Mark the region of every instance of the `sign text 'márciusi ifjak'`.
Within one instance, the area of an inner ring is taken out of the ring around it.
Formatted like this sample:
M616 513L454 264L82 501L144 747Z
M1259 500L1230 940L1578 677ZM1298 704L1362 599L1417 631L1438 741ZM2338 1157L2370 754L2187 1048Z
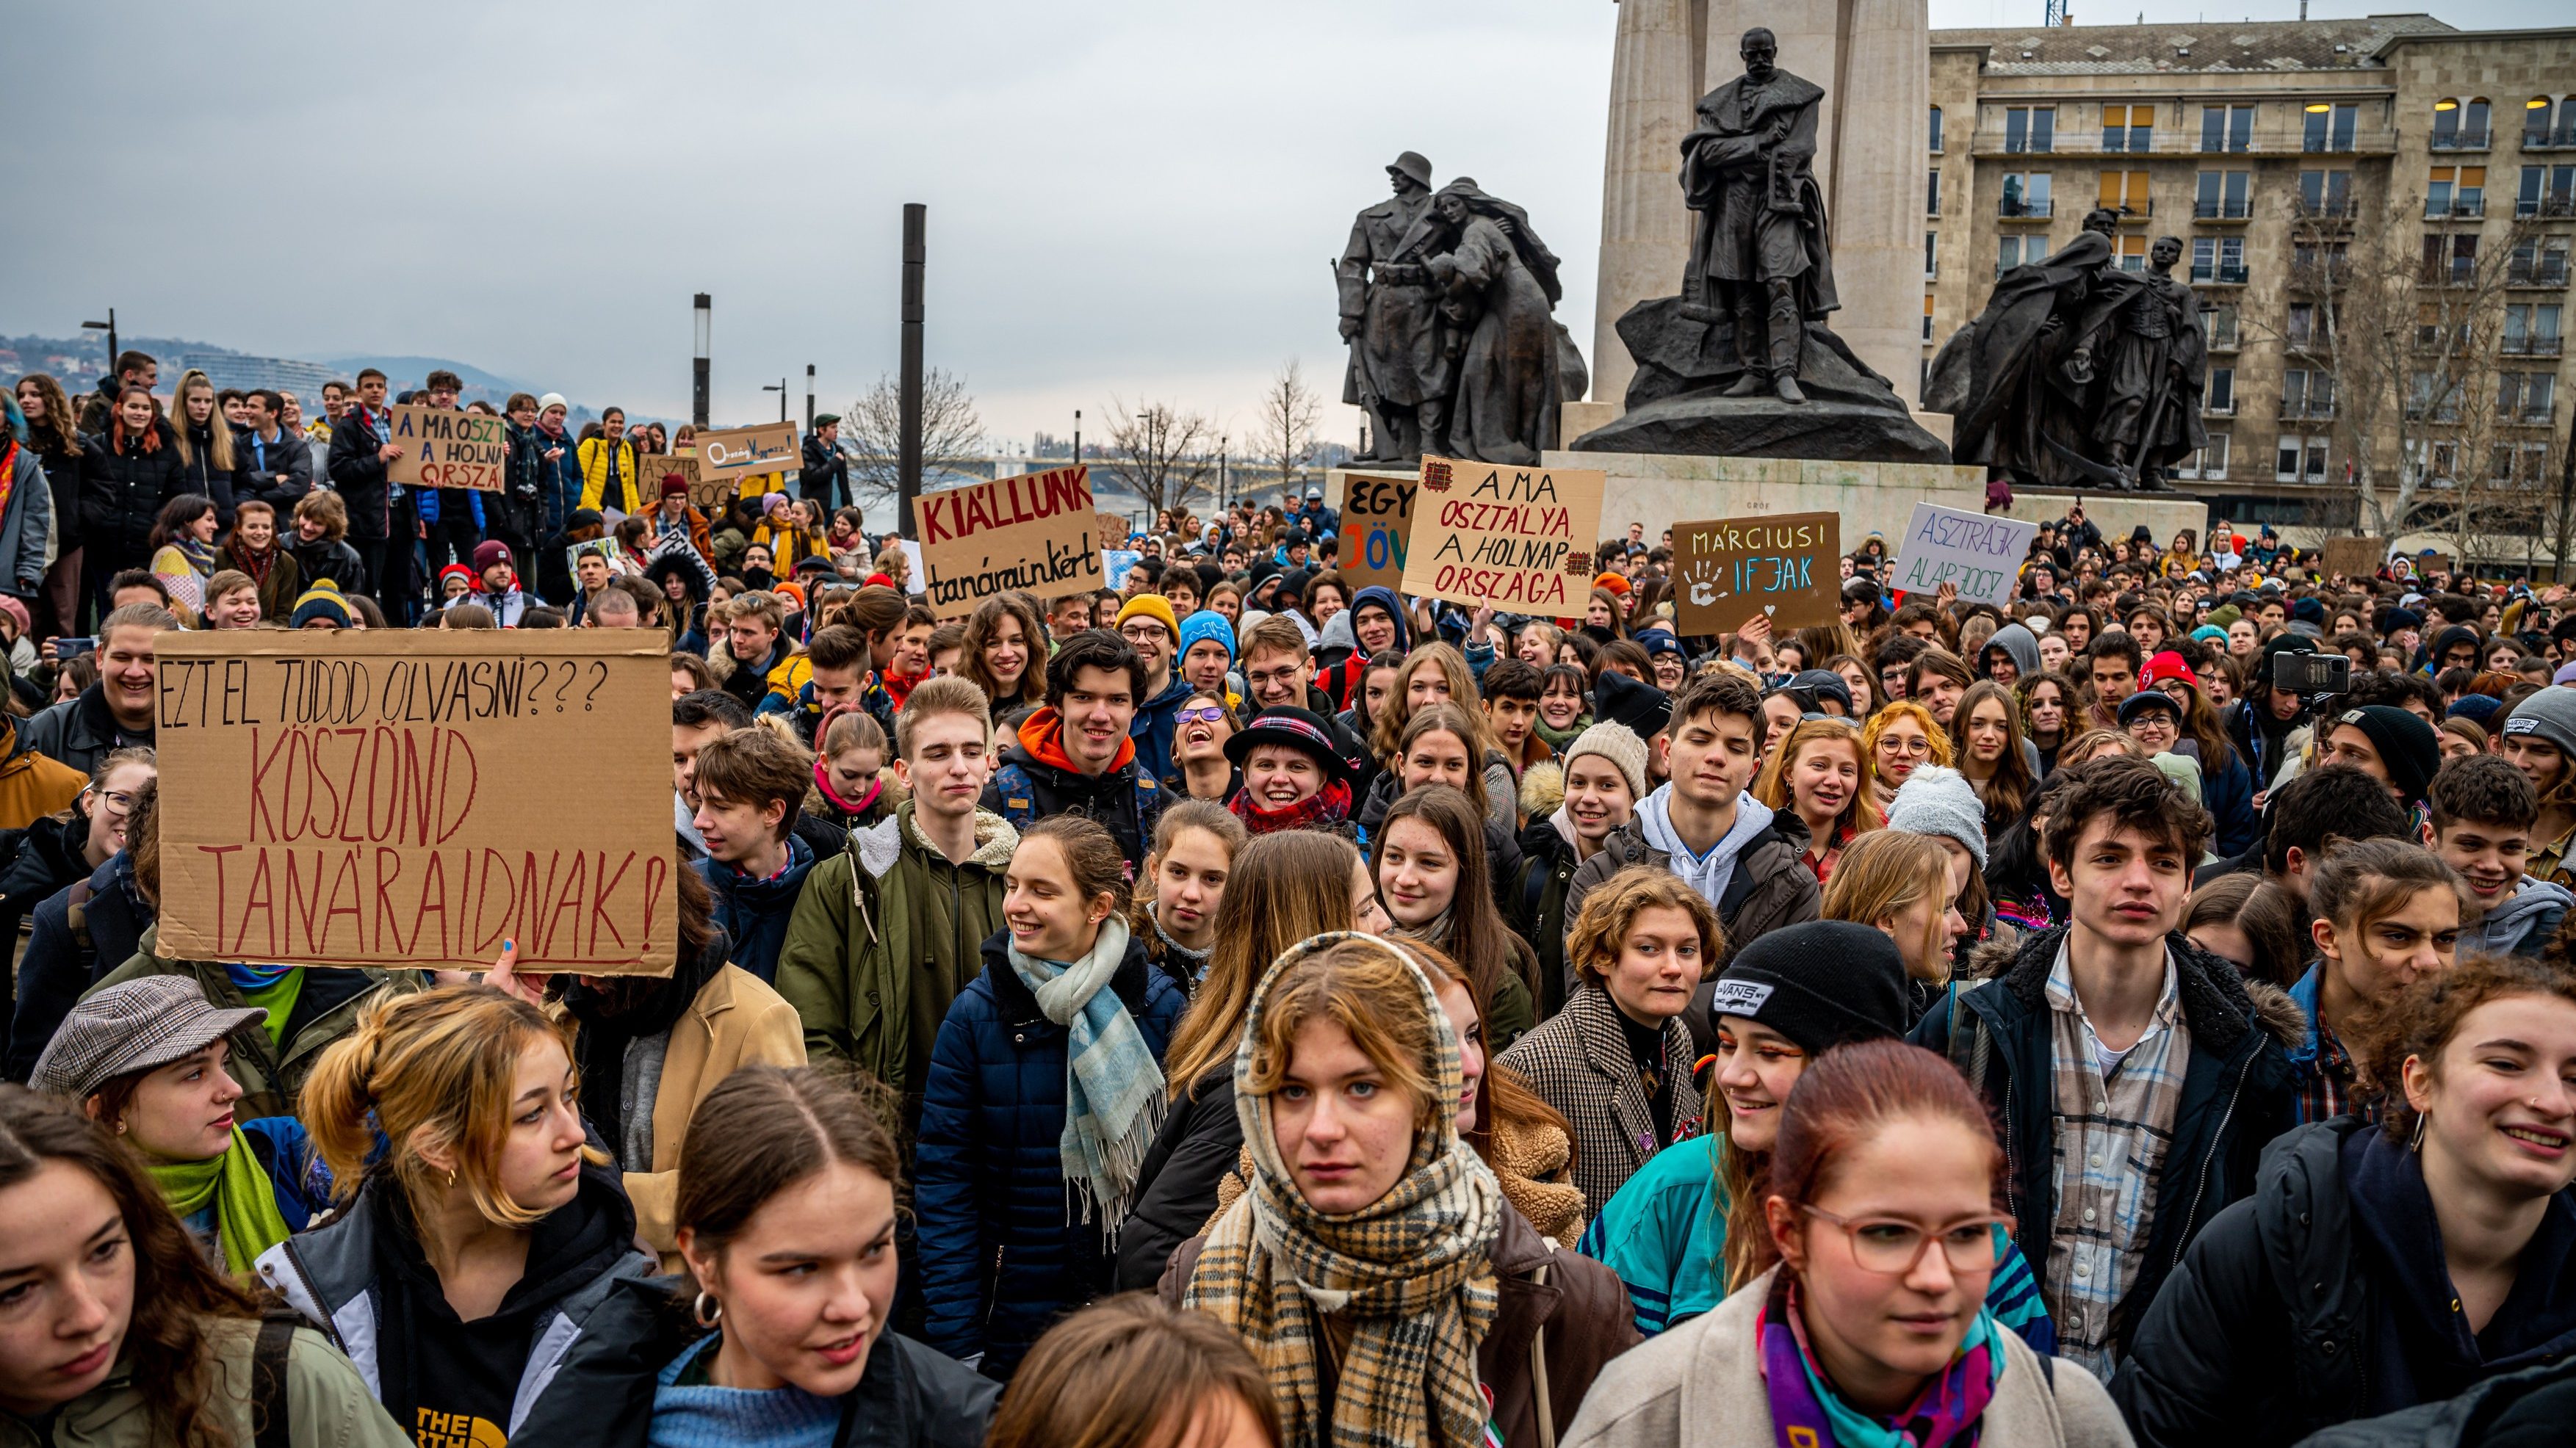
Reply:
M304 634L245 631L164 635L156 668L163 898L159 940L175 957L311 965L485 968L509 939L527 968L601 974L668 974L677 941L668 801L655 789L617 785L657 777L667 661L662 641L639 630ZM566 760L601 767L609 786L566 792Z
M942 618L963 617L985 598L1013 590L1026 590L1042 598L1106 586L1095 503L1084 464L922 494L914 504L921 537L928 606Z

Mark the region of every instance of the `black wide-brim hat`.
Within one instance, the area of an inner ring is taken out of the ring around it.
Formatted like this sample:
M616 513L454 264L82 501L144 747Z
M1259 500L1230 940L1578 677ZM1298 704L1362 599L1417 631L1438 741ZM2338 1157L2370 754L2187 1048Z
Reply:
M1294 747L1315 758L1328 777L1350 783L1357 773L1353 764L1340 753L1332 730L1318 713L1298 706L1277 706L1261 710L1225 743L1228 760L1241 769L1253 748L1266 744Z

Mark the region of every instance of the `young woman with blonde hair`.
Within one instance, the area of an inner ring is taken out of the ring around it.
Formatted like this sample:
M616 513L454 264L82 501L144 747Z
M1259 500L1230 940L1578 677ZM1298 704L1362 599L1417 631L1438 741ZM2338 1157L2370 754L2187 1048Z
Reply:
M1752 787L1755 799L1774 810L1794 813L1807 828L1811 842L1799 858L1822 884L1828 883L1842 853L1858 836L1879 826L1879 815L1865 800L1862 732L1844 720L1814 719L1799 722L1773 750Z
M539 1345L577 1336L618 1279L651 1276L659 1264L635 1245L637 1219L610 1158L587 1145L569 1025L492 986L477 983L383 998L366 1009L353 1032L328 1047L305 1084L299 1112L345 1211L327 1225L283 1241L259 1257L260 1278L356 1361L389 1413L408 1430L506 1442L555 1387L556 1351Z
M1439 968L1399 941L1330 934L1299 943L1274 963L1253 995L1234 1065L1237 1106L1255 1173L1248 1190L1176 1254L1160 1288L1165 1301L1213 1316L1243 1339L1268 1381L1289 1445L1364 1441L1466 1447L1497 1441L1515 1448L1556 1441L1605 1362L1636 1340L1627 1302L1606 1268L1548 1243L1511 1204L1458 1129L1463 1075L1459 1038L1436 994Z
M1951 975L1952 950L1970 927L1961 912L1960 897L1974 866L1933 836L1891 828L1872 833L1845 853L1843 866L1825 888L1820 918L1858 923L1881 931L1897 944L1909 984L1909 1022L1919 1018Z
M1267 1381L1239 1338L1202 1314L1176 1309L1140 1291L1108 1299L1059 1323L1037 1342L1003 1399L984 1448L1281 1448L1283 1438Z
M236 498L248 493L244 466L236 451L232 426L219 409L216 391L206 373L192 369L184 372L173 394L175 401L171 420L180 468L179 488L182 492L200 494L214 501L222 521L229 525Z

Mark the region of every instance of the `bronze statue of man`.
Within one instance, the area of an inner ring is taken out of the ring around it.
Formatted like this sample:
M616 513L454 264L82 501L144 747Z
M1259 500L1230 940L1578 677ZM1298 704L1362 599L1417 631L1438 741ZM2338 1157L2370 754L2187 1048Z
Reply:
M1387 167L1393 195L1359 213L1336 268L1341 336L1350 346L1343 401L1365 410L1372 432L1366 460L1409 461L1420 458L1426 441L1442 436L1454 365L1447 355L1438 295L1424 249L1431 236L1419 225L1431 202L1431 165L1421 154L1406 151Z
M1769 388L1782 402L1804 403L1797 379L1806 323L1836 310L1824 200L1812 171L1822 87L1775 67L1777 42L1767 27L1746 30L1739 45L1745 73L1708 94L1698 103L1696 128L1682 141L1685 202L1698 216L1684 302L1731 319L1742 375L1725 391L1728 396L1753 396Z
M2090 409L2098 456L2146 488L2161 487L2164 473L2207 442L2200 414L2207 365L2195 294L2171 274L2184 249L2180 238L2165 235L2154 242L2145 275L2123 272L2115 259L2103 263L2108 275L2079 322L2070 363L2082 381L2091 378L2099 358L2098 396Z

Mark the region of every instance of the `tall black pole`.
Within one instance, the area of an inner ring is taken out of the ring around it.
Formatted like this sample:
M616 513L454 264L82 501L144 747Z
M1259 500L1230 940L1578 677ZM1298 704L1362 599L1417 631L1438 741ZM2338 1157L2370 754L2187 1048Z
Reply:
M899 484L899 525L906 536L915 536L915 503L921 491L923 459L923 342L926 205L908 202L903 209L902 295L901 324Z
M697 292L693 299L693 392L692 421L695 428L704 429L710 425L710 379L711 295Z
M814 429L814 422L816 415L816 364L808 363L806 369L806 379L805 430L810 434Z

